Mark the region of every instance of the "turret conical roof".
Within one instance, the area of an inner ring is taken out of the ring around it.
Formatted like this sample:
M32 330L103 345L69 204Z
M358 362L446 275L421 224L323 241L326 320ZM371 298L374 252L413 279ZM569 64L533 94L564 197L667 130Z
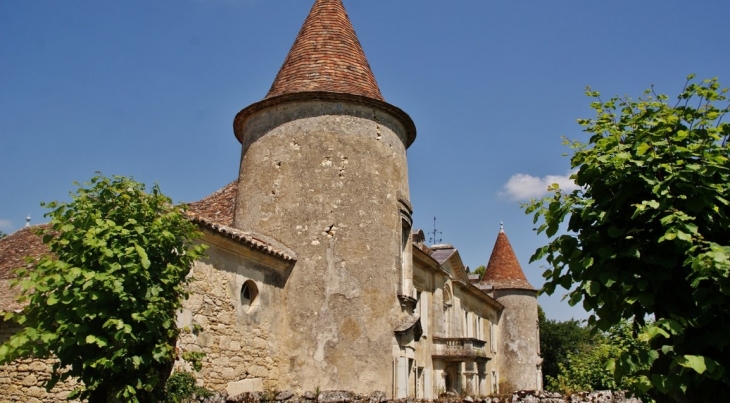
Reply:
M253 115L267 108L285 103L309 100L345 102L373 107L390 114L403 124L405 131L404 143L407 149L416 138L416 128L411 118L402 110L384 101L377 83L341 0L316 0L268 93L264 99L248 106L239 112L234 119L234 132L239 142L243 142L246 123Z
M504 230L500 230L483 277L480 283L491 284L496 288L501 289L508 288L519 289L536 290L529 283L518 261Z
M316 0L295 41L273 83L266 97L269 98L281 95L302 92L331 92L358 95L383 101L380 90L341 0Z

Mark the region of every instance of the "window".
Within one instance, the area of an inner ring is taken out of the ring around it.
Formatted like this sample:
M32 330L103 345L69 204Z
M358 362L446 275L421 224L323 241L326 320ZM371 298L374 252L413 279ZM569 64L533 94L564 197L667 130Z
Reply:
M443 304L449 308L452 304L452 298L450 289L448 285L445 285L443 291Z
M240 298L242 307L245 313L249 313L258 306L259 302L258 294L258 289L254 281L248 279L242 286L240 294Z
M400 263L401 269L398 293L411 299L415 298L413 287L412 253L410 245L411 236L410 235L412 224L412 209L409 202L405 198L398 196L399 208L399 213L401 220L400 255Z

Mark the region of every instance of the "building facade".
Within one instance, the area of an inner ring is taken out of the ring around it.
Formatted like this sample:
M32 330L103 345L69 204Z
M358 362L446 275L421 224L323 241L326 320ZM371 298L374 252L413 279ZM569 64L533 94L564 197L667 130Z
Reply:
M470 276L457 250L449 244L426 246L422 232L412 228L413 207L410 203L406 151L416 138L416 126L406 113L383 98L341 0L316 0L268 94L260 101L244 108L234 119L234 133L241 145L241 162L237 180L190 206L191 219L202 228L208 256L195 264L190 295L178 317L178 325L201 330L185 334L180 341L180 350L206 352L198 379L206 387L235 394L246 391L276 390L308 391L341 389L364 393L379 390L397 397L432 399L445 392L485 396L497 392L500 383L518 389L540 389L536 290L528 283L502 230L484 276ZM23 236L23 230L0 241L0 250L8 249L13 237ZM176 370L192 370L180 362ZM0 373L0 389L6 385Z

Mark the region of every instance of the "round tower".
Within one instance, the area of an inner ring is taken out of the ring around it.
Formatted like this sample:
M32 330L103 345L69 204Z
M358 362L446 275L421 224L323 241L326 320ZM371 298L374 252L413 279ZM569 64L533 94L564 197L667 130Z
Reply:
M501 227L481 283L492 286L492 296L504 306L498 325L497 362L499 383L504 387L510 387L516 390L541 390L542 386L541 357L540 359L537 296L537 290L529 284L503 228Z
M286 278L283 325L279 351L272 352L279 360L281 386L301 391L340 389L367 392L392 384L394 331L401 314L398 296L404 288L402 282L404 242L410 231L410 210L406 150L416 137L415 125L407 114L384 100L341 0L316 0L266 98L240 111L234 121L234 130L242 148L234 226L261 234L283 243L297 252L298 261Z

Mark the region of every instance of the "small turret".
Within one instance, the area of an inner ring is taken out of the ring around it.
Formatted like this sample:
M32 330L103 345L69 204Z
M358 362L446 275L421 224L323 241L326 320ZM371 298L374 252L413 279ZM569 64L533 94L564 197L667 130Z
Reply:
M505 307L499 321L498 363L500 383L508 384L516 390L542 390L542 382L541 361L539 349L539 336L537 306L537 291L527 280L502 225L501 226L490 259L480 284L492 286L492 296Z

